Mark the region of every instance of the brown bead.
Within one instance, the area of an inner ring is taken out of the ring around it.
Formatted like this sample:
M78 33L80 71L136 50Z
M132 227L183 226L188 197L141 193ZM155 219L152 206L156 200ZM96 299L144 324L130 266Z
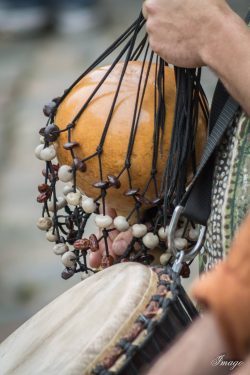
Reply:
M86 163L85 163L79 159L78 158L74 158L74 165L76 169L77 170L81 172L86 172L87 168Z
M102 269L103 268L107 268L113 265L114 263L114 258L111 256L105 256L107 255L103 256L101 264Z
M75 149L74 148L79 146L79 143L77 142L69 142L67 143L66 143L63 145L64 149L69 150Z
M45 127L44 132L44 136L46 141L48 142L52 142L56 141L59 136L60 132L59 134L60 129L54 124L49 124L49 125Z
M80 250L83 251L89 249L90 245L90 241L87 239L80 239L76 241L75 241L73 245L76 250Z
M45 184L41 184L38 186L38 190L42 195L42 193L46 193L50 191L52 189L48 186L50 185Z
M137 193L138 195L139 189L131 189L127 191L124 193L124 195L129 197L130 196L135 196Z
M92 235L91 234L89 238L90 246L90 250L93 252L95 252L99 250L99 245L97 237L93 234Z
M100 189L107 189L109 187L109 183L105 181L100 181L98 182L94 184L93 183L93 187Z
M161 296L165 296L167 293L168 292L166 287L164 285L160 285L157 289L157 290L156 294Z
M186 263L184 263L180 274L183 278L189 278L190 274L190 268L188 264Z
M45 203L48 199L49 198L47 194L48 193L44 193L40 194L37 198L37 202L40 203Z
M119 189L121 186L121 184L117 177L111 175L107 177L109 184L117 189Z
M130 342L133 342L139 334L143 329L143 325L140 323L134 323L132 327L129 331L128 334L127 334L122 338Z
M155 301L154 301L150 302L150 303L146 309L146 310L143 315L148 318L152 318L158 313L159 307L159 303Z
M111 368L115 363L120 356L122 355L123 351L124 350L120 347L113 347L110 352L108 356L104 358L104 359L101 363L102 366L107 369Z

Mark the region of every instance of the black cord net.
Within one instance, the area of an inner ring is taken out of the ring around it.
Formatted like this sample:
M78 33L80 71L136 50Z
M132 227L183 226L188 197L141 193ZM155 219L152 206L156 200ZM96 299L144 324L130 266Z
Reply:
M208 115L207 101L200 83L201 69L187 69L174 67L176 84L176 100L174 120L169 155L163 155L163 137L165 130L166 114L168 110L166 101L165 72L166 62L150 50L147 36L143 30L145 21L141 13L138 19L60 96L44 107L44 114L49 117L46 126L39 131L43 142L36 150L37 157L45 161L46 165L43 170L44 182L38 188L40 194L37 199L39 203L43 204L42 216L39 220L38 227L47 231L47 237L49 241L55 241L54 253L62 256L63 263L66 267L62 273L63 279L68 279L76 273L81 272L88 274L97 270L89 268L87 253L97 251L102 240L105 245L105 254L102 260L102 268L112 265L115 261L110 254L108 239L112 231L117 230L113 224L101 228L103 233L99 237L93 234L88 238L84 238L87 223L92 213L99 215L101 206L106 218L106 198L112 189L120 189L121 193L134 202L133 209L123 221L129 226L132 217L136 217L135 223L143 224L155 245L166 251L167 247L165 239L158 236L159 229L167 226L174 208L178 203L183 195L187 184L188 169L191 161L193 174L195 172L197 160L196 146L195 142L198 123L199 111L203 111L203 116L207 121ZM119 174L106 176L103 172L102 160L104 146L123 80L129 63L136 61L141 61L141 72L139 80L126 156L123 167ZM81 160L76 155L75 149L79 146L72 134L85 110L98 92L101 86L105 84L116 65L121 62L123 64L108 117L103 125L103 133L95 152ZM133 148L138 128L145 93L147 89L148 79L152 66L155 70L153 151L150 177L142 190L134 186L130 171L133 153ZM67 142L63 147L72 156L72 163L65 172L73 183L68 192L77 193L77 173L86 173L88 166L88 161L94 158L98 159L99 173L99 181L93 181L93 185L96 189L97 193L92 203L92 210L85 210L81 201L72 206L64 199L58 197L56 186L60 176L60 165L53 162L55 154L52 144L57 141L61 133L67 133ZM60 129L55 123L55 119L58 109L77 84L114 52L118 53L109 68L88 99L83 103L81 108L73 119L64 129ZM130 260L150 264L154 258L150 252L153 246L148 245L144 237L134 236L123 255L117 258L115 262ZM165 165L164 172L161 177L161 185L157 184L157 162L159 157L164 157ZM127 175L129 188L126 192L122 191L120 177ZM150 186L154 186L155 198L148 201L147 193Z

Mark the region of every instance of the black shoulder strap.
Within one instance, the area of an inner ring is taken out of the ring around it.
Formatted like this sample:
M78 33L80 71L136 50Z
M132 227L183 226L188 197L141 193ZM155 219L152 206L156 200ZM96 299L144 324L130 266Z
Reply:
M212 183L213 181L215 152L229 126L231 125L237 113L240 109L240 105L229 95L222 83L219 80L215 90L209 121L209 136L201 161L196 174L192 182L182 200L179 204L184 207L183 214L191 220L202 225L206 225L208 219L211 211ZM250 23L250 11L249 11L246 18L246 23Z

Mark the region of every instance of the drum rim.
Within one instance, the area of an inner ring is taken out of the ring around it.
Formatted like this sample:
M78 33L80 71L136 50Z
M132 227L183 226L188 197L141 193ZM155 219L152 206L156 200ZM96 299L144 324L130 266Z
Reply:
M190 300L181 284L180 276L174 272L170 266L164 267L160 266L149 267L158 276L156 293L152 296L143 313L138 316L131 324L131 327L128 333L114 345L108 349L108 354L104 356L103 360L91 370L91 374L98 375L119 374L128 363L138 350L142 350L145 345L155 332L156 328L160 326L167 316L175 303L181 304L185 310L188 318L191 322L194 317L198 316L198 313Z

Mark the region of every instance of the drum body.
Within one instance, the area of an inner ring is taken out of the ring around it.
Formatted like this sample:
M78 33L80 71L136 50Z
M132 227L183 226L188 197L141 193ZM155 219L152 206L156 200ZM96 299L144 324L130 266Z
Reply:
M80 283L59 297L39 312L16 331L0 345L0 359L1 375L70 375L103 374L115 373L120 374L130 374L137 373L171 342L173 338L187 326L197 314L195 309L180 285L178 277L169 269L157 268L153 269L136 263L122 263L105 270Z

